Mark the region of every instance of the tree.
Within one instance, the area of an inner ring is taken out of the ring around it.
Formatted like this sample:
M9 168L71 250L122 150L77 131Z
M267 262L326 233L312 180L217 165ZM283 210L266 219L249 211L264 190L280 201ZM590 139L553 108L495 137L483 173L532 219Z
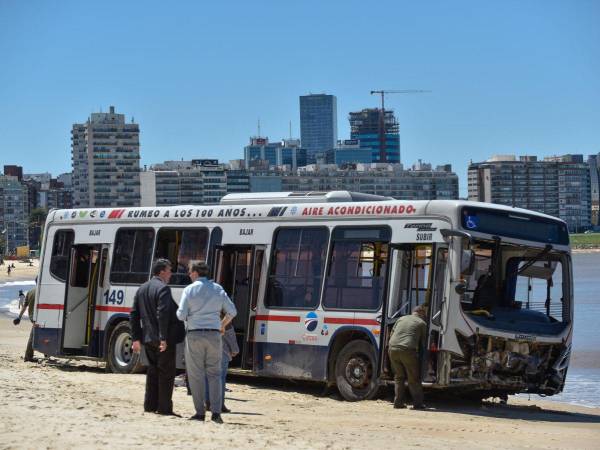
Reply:
M46 219L48 212L48 210L44 208L36 208L31 211L29 217L29 238L30 248L35 249L39 249L42 236L43 229Z

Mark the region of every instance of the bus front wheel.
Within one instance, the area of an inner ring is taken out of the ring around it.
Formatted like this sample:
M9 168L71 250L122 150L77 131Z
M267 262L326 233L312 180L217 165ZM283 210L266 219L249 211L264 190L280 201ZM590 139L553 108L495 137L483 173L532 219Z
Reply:
M132 351L132 344L131 329L128 321L122 321L115 326L112 331L110 336L109 343L107 361L107 368L110 372L117 373L138 373L144 368L139 362L139 354Z
M378 392L378 383L376 377L376 360L374 348L371 344L365 341L360 341L354 340L345 345L339 353L336 359L335 372L337 388L344 399L348 401L356 401L368 399L372 399Z

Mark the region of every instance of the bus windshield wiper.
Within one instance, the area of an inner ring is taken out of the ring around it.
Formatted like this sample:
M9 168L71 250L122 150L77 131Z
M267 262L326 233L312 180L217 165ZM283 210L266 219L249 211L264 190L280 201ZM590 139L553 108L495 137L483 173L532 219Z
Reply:
M537 262L539 261L545 256L552 250L553 246L549 244L547 244L544 249L530 260L525 263L516 273L516 275L520 275L527 269Z

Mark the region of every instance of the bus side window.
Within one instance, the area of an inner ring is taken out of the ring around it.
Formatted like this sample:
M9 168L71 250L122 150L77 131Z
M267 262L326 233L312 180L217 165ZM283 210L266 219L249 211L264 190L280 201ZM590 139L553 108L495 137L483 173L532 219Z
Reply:
M389 248L389 230L382 228L346 228L338 227L334 232L331 252L323 301L323 306L327 308L357 310L376 310L380 307L385 285Z
M118 230L116 237L110 276L111 283L120 284L141 284L145 282L149 279L150 269L152 261L152 253L154 237L154 230L148 229L137 229L127 228Z
M59 230L55 232L50 263L50 273L59 280L65 282L67 277L69 255L74 239L74 232L70 230Z
M169 283L170 285L183 286L190 284L191 280L188 274L189 266L190 262L205 262L208 240L208 232L207 228L187 229L162 228L158 231L156 249L154 255L155 259L160 258L166 258L171 262L173 273Z
M311 309L318 306L328 238L328 230L324 227L317 228L283 228L278 230L274 239L273 254L268 280L265 302L267 307Z

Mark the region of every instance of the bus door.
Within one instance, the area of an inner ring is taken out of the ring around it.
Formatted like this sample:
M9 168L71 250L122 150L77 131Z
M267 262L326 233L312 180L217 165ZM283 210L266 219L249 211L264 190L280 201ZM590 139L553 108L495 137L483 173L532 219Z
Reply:
M215 271L215 281L223 287L234 303L238 314L232 321L240 351L239 355L234 358L230 366L245 369L252 369L254 356L254 337L256 309L265 251L265 246L253 246L228 245L217 247L213 266Z
M86 355L90 353L95 315L96 303L100 302L99 298L102 294L102 290L97 288L102 281L100 274L104 277L107 253L107 246L83 244L72 246L69 262L69 270L66 284L62 336L62 349L64 354L71 355Z
M441 345L441 336L443 328L442 319L442 306L448 296L444 289L447 274L448 252L447 244L435 245L435 258L433 263L432 278L432 286L429 304L428 329L426 346L422 369L422 377L425 382L433 383L437 381L438 351Z
M381 333L383 337L381 348L381 373L383 379L392 379L393 375L388 354L388 345L393 326L400 317L411 314L414 308L419 305L430 305L432 294L434 246L430 244L394 244L392 248L392 262L391 269L392 277L388 294L387 308L383 311L386 320L382 320L382 329ZM429 341L428 346L422 359L424 370L424 381L431 377L425 376L425 372L429 373Z

